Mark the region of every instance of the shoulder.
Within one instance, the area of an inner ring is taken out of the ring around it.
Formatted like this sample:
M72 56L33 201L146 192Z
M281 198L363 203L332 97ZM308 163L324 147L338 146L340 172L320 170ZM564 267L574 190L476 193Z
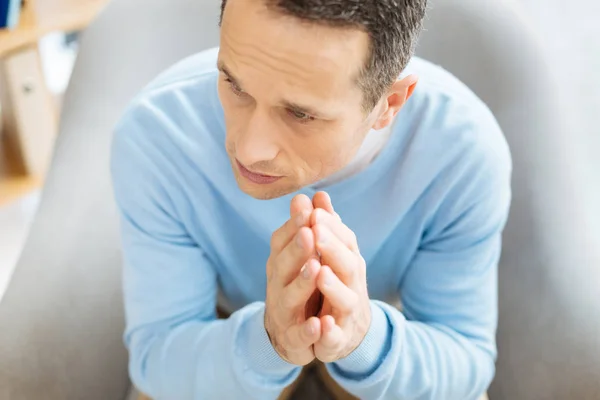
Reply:
M469 210L477 209L480 214L500 221L505 217L510 199L510 183L512 164L509 148L499 125L487 105L463 83L449 72L438 66L420 58L414 58L402 74L415 73L420 77L413 95L399 114L394 125L394 134L405 138L402 152L398 152L397 173L417 186L415 195L419 200L423 217L429 222L435 222L444 227Z
M111 159L113 174L118 177L125 176L124 170L137 168L144 173L152 175L154 181L164 181L165 186L170 186L180 178L183 170L187 175L195 171L204 171L210 163L220 159L224 129L222 113L216 86L218 74L216 64L218 49L210 49L184 59L162 73L144 88L139 93L130 103L116 126L112 143Z
M425 152L424 159L431 164L436 175L445 173L463 173L467 175L484 173L508 176L512 168L510 152L502 131L495 117L487 105L461 81L445 69L421 58L414 57L403 74L414 73L419 76L419 81L413 95L407 104L406 110L400 111L398 123L403 133L413 135L412 145Z
M199 80L215 74L217 71L216 65L219 48L212 48L192 55L181 60L160 74L140 92L140 96L149 96L173 88L179 87L187 83Z
M134 141L145 141L157 144L167 141L171 144L182 144L188 146L194 141L199 145L213 135L219 135L222 130L222 108L218 99L217 84L218 72L216 66L218 49L214 48L193 55L180 61L163 72L141 90L131 101L116 126L114 141L118 141L124 137Z
M148 84L132 99L124 113L117 128L135 118L152 116L170 120L175 123L185 123L185 119L209 118L211 113L218 115L220 111L220 105L217 92L216 81L218 74L216 64L218 48L212 48L190 56L178 62L160 74Z

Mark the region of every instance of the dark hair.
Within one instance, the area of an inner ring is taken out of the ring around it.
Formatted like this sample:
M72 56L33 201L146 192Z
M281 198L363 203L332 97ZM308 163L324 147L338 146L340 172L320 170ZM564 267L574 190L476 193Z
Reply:
M265 0L268 5L281 13L307 21L339 27L354 27L366 31L370 38L370 53L358 77L358 84L364 94L364 108L368 111L373 109L381 97L403 71L413 54L425 15L427 0ZM222 18L227 0L222 0L221 13Z

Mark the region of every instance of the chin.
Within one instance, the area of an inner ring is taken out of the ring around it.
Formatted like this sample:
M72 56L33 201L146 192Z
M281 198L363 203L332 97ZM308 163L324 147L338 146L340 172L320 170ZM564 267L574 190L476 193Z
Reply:
M246 194L258 200L269 200L285 196L286 195L295 191L296 190L285 190L282 188L266 188L266 187L262 189L253 187L249 187L244 185L239 185L240 189Z
M299 190L299 187L290 187L286 185L279 185L276 183L268 185L261 185L250 183L244 177L236 175L236 180L241 191L250 196L258 200L269 200L285 196L298 190Z

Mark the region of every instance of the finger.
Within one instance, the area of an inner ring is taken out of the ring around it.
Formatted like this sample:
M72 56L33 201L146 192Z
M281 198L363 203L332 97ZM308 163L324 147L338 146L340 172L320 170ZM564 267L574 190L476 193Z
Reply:
M311 227L318 224L322 224L326 226L349 248L354 252L358 252L359 250L356 236L353 231L340 221L342 220L323 209L319 208L312 212L309 223Z
M322 266L321 268L316 282L319 289L324 296L328 299L331 304L331 306L343 314L351 313L354 310L357 303L357 294L339 279L328 266Z
M271 238L271 252L275 254L279 254L286 245L290 242L301 227L306 226L308 227L310 223L310 217L313 210L302 210L294 215L276 231L273 234Z
M346 284L350 284L362 265L363 261L362 257L348 248L338 237L334 235L328 227L322 224L317 224L311 229L314 233L315 247L321 256L321 265L328 265L339 278Z
M316 280L319 275L320 265L319 261L311 257L307 262L300 270L299 274L295 277L293 281L283 289L280 300L286 309L293 310L300 307L304 307L315 290L316 288Z
M298 231L294 237L275 258L273 263L274 269L272 272L272 279L276 280L281 286L287 286L295 277L303 266L315 252L314 233L310 228L302 227Z
M323 191L321 191L316 193L313 197L313 201L312 203L315 209L320 208L332 214L334 214L335 213L330 196L329 195L329 194Z
M294 325L286 331L287 341L291 348L299 350L301 349L305 349L312 345L320 339L321 335L321 320L316 317L311 317L301 324Z
M344 332L336 323L335 319L330 315L321 316L321 336L317 345L316 346L315 351L318 355L319 360L326 363L336 361L339 357L339 355L344 346L345 338Z
M300 194L295 196L292 200L290 204L290 215L291 217L304 211L308 211L309 213L313 211L313 205L309 197L304 194Z

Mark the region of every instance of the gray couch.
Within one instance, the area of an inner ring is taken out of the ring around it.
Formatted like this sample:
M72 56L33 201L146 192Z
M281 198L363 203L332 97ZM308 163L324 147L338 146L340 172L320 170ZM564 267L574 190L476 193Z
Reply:
M58 142L37 215L9 288L0 305L0 400L90 400L125 399L131 387L127 374L127 355L121 340L123 325L120 277L121 263L115 207L113 203L108 170L108 154L112 128L132 96L156 74L182 57L218 43L218 0L114 0L83 36L80 52L66 97ZM587 182L578 182L573 169L578 160L569 149L570 137L556 100L558 93L534 35L511 2L496 0L438 0L433 3L417 53L445 67L471 86L490 106L504 130L514 154L514 203L504 239L505 245L500 268L500 315L498 372L490 390L490 399L526 400L539 399L600 399L600 234L590 222L599 215L585 203Z

